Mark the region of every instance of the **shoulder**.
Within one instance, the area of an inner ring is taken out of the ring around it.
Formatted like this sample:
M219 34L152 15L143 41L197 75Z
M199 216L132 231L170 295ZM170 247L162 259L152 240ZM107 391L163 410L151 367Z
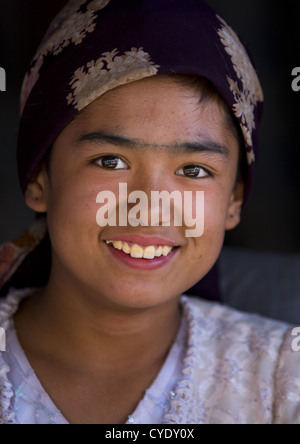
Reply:
M300 353L293 351L292 344L294 337L292 336L293 328L289 324L265 318L259 315L244 313L223 305L194 298L183 298L184 309L190 325L190 341L189 348L194 358L193 389L193 397L197 410L202 412L204 422L245 423L300 423L300 378L296 375L300 365ZM203 408L199 410L201 404Z
M7 295L3 297L0 297L0 323L3 328L5 328L5 325L17 311L21 300L33 293L35 289L31 288L27 288L23 289L11 289Z
M11 406L14 393L12 385L9 379L9 375L12 369L8 363L7 357L8 351L3 350L7 347L2 347L3 351L0 350L0 424L9 424L14 423L14 418L15 416ZM12 289L7 296L0 298L0 327L5 334L6 339L6 332L8 332L10 328L12 318L18 309L21 300L25 297L32 293L33 289L26 289L18 290Z
M269 319L254 313L246 313L221 304L188 297L184 298L186 310L189 316L193 319L197 326L197 339L202 342L204 338L210 341L211 346L217 347L220 343L224 344L232 340L236 346L239 343L253 351L278 351L282 343L284 337L291 326L287 323Z
M278 360L274 383L275 389L274 422L282 424L300 424L300 378L299 374L300 362L300 349L299 351L300 336L299 329L289 328L286 333L283 339Z

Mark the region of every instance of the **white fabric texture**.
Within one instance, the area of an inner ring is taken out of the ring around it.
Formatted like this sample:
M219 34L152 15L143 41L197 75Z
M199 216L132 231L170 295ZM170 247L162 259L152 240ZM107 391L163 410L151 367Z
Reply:
M11 316L6 328L6 353L3 355L6 367L10 369L9 374L9 382L12 386L13 396L11 397L13 404L14 418L13 422L16 424L68 424L68 422L54 404L51 399L42 386L35 373L31 367L19 343L12 316ZM165 362L157 377L151 386L146 390L144 398L141 400L136 409L128 418L127 424L154 424L161 423L164 414L168 409L170 402L175 393L174 391L176 384L181 372L181 365L184 355L186 336L186 324L183 317L179 331ZM32 290L14 293L17 297L16 302L30 293ZM14 312L18 305L14 303L11 306ZM9 311L6 303L6 316Z
M129 422L139 423L200 424L300 424L300 353L294 352L291 345L294 338L291 334L291 327L287 324L239 312L222 305L182 295L181 301L183 308L183 320L182 327L167 359L158 376L133 414L129 418ZM24 369L17 366L22 365L16 357L24 352L20 351L15 354L8 351L0 353L0 424L14 424L32 420L42 423L67 423L42 388L27 363ZM28 290L11 292L0 304L0 325L10 333L12 339L9 347L19 348L15 338L14 339L11 320L13 315L17 310L20 300L28 294ZM29 403L21 414L17 407L18 394L25 393L26 384L26 393L34 403ZM146 416L145 407L151 401L159 408L152 419ZM27 376L21 381L15 381L13 375L17 372ZM35 402L44 406L38 410ZM176 363L182 363L182 369ZM161 390L162 396L157 396Z

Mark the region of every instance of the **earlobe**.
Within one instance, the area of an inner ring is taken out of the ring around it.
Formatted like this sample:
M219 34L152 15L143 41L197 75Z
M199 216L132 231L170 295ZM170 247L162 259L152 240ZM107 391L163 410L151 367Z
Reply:
M47 212L46 186L46 173L44 165L35 177L34 176L28 185L25 194L25 200L28 207L35 211L40 213Z
M240 222L243 203L244 189L244 185L242 182L238 182L231 196L228 208L225 229L228 230L234 229Z
M242 202L243 201L235 201L231 206L228 212L226 223L226 227L225 225L226 230L230 230L235 228L240 222L241 218Z

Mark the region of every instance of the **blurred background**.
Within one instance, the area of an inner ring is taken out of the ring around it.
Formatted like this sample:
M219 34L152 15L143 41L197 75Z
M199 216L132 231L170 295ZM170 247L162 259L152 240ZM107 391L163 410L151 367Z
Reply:
M252 195L244 211L241 225L226 236L226 245L237 246L266 251L287 252L300 252L300 208L298 196L300 189L300 143L298 135L300 108L300 94L291 89L292 78L291 73L293 68L300 65L300 38L298 28L300 3L295 0L286 0L283 4L266 0L254 0L241 2L240 0L211 0L206 1L219 12L240 35L252 53L265 96L265 105L260 137L261 152ZM6 70L7 80L7 91L0 94L0 243L14 238L21 234L33 218L33 214L26 208L18 183L15 155L19 112L19 97L22 80L28 65L54 15L66 4L66 0L41 1L37 0L0 0L0 66ZM56 88L54 83L48 88Z

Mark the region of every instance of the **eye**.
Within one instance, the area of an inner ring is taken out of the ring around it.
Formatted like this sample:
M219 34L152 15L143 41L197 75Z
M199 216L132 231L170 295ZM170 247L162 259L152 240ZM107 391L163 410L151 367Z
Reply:
M177 176L178 175L183 175L186 177L197 179L200 178L205 178L213 175L207 171L202 167L196 164L191 164L183 167L176 171Z
M95 161L97 165L105 169L128 169L128 165L119 157L115 155L104 155L100 157Z

